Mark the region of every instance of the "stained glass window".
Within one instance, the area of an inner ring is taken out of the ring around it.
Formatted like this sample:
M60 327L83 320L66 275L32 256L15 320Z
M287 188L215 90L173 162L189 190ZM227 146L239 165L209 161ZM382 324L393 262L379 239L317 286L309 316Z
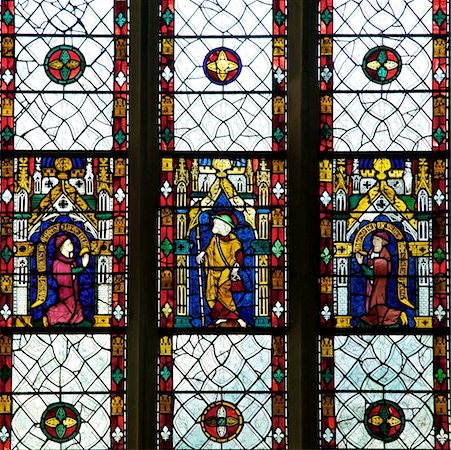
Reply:
M0 298L0 449L78 448L83 449L125 449L125 360L127 315L128 193L128 2L124 0L61 1L39 0L1 0L1 79Z
M319 167L321 336L319 341L320 369L320 448L406 448L449 449L449 300L448 237L449 215L448 122L449 2L434 0L383 2L336 0L320 0L319 5L319 77L321 92L321 149Z
M183 2L175 0L161 0L161 125L161 150L190 151L255 151L266 152L285 149L285 89L286 85L285 30L285 0L261 0L255 1L235 0L225 6L218 2L210 0L191 0Z
M225 3L208 0L160 0L160 180L158 230L159 325L161 330L158 378L159 400L158 449L234 448L239 449L285 449L287 444L286 413L286 326L287 257L286 110L286 0L235 0Z

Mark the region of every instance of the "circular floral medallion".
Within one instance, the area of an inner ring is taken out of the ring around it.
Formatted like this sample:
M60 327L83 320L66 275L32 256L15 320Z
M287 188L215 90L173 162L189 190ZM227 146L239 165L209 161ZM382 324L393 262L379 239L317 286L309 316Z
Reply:
M225 85L236 80L240 74L242 67L241 59L235 51L224 47L220 47L212 50L205 57L203 65L204 72L208 79L212 82L219 85Z
M61 45L50 50L47 54L44 63L45 70L49 78L53 81L59 84L66 85L75 82L82 76L86 66L85 58L78 48L66 45Z
M365 56L362 65L365 75L372 81L379 84L386 84L395 80L401 72L402 64L400 55L393 49L385 46L378 46L368 51Z
M405 423L405 416L403 411L400 406L393 402L388 400L380 400L369 405L365 412L364 420L364 424L367 431L372 437L385 442L391 442L397 439L404 429Z
M75 437L79 431L81 423L81 418L79 412L71 405L67 403L53 403L47 407L42 416L40 425L43 432L48 439L60 443L66 442Z
M219 401L209 405L204 411L201 417L201 424L204 434L210 439L216 442L223 443L227 442L233 439L241 432L243 425L243 418L241 413L235 405L231 403L223 401Z

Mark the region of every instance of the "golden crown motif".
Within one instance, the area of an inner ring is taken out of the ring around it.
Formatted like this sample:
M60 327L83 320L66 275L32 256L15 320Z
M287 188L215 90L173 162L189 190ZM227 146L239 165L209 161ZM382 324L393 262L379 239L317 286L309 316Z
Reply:
M276 208L276 209L272 211L272 216L273 226L274 228L278 228L283 227L284 223L284 213L282 209L280 208Z
M446 278L444 274L438 274L434 279L435 293L441 294L445 294L446 292Z
M174 46L174 39L170 39L166 38L162 40L162 53L166 55L171 55L173 54Z
M162 114L165 115L173 115L174 103L173 99L171 97L167 96L164 96L161 103L162 105Z
M445 116L446 106L446 101L444 96L438 96L436 97L435 97L433 102L434 106L434 115L439 117L441 116Z
M14 41L13 38L9 37L4 37L2 40L2 55L5 56L13 56Z
M278 160L274 160L272 161L273 173L275 174L284 173L284 168L285 166L284 161Z
M117 39L115 45L116 54L116 58L119 60L122 59L126 59L127 51L127 44L125 39Z
M114 101L114 117L126 117L127 111L127 104L126 99L122 98L116 98Z
M445 338L441 336L437 336L436 338L435 336L434 347L434 355L437 356L446 356L446 342Z
M125 290L125 279L124 275L119 274L115 274L113 280L113 292L118 293L123 293Z
M330 294L332 293L332 278L330 277L322 277L321 280L321 293Z
M3 336L1 337L0 338L0 355L10 355L11 353L11 337L7 336Z
M164 394L160 396L160 402L159 400L160 406L160 413L171 413L171 398L169 395L165 394Z
M437 395L435 398L435 410L437 415L447 415L447 400L445 396L441 395Z
M332 164L330 160L324 160L319 162L319 175L320 181L327 182L331 182L332 180Z
M117 235L125 235L126 229L126 222L125 217L121 216L117 216L114 220L114 234Z
M274 43L274 48L273 52L274 56L283 56L285 52L285 39L280 37L276 37L278 38L274 38L273 45Z
M283 356L284 352L284 340L282 336L275 336L273 342L274 356Z
M272 274L272 285L273 289L279 290L284 288L284 275L282 270L274 270Z
M13 100L9 98L4 98L2 101L2 115L5 116L9 117L13 116Z
M3 293L12 293L12 276L8 275L3 275L1 276L0 277L0 292Z
M331 236L331 223L329 219L323 219L320 224L320 230L322 239L323 238L330 238Z
M278 115L286 113L285 112L285 102L283 97L279 96L278 96L274 98L273 102L273 106L274 114Z
M171 270L164 270L161 275L161 284L162 289L166 290L172 288L173 280L173 274Z
M332 397L323 397L322 400L322 404L323 416L328 417L332 417L334 414L334 402Z
M445 161L441 159L439 159L434 161L434 178L438 179L443 178L445 173L446 167Z
M2 173L1 173L3 177L12 177L13 175L13 161L10 159L6 159L2 161Z
M273 414L276 416L284 416L285 414L285 403L284 399L282 395L275 395L273 398Z

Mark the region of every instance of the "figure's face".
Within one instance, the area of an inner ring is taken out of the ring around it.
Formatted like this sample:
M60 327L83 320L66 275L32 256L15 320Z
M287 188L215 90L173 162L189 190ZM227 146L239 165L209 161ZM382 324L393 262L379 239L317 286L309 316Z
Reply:
M386 246L386 241L381 238L377 236L374 236L372 240L372 242L374 249L376 252L380 252L382 249L385 244Z
M60 248L61 253L64 254L70 254L73 252L74 248L72 241L70 239L66 239L63 243Z
M213 221L212 233L216 235L225 236L226 236L230 233L232 229L230 225L229 225L223 221L217 218L216 217Z

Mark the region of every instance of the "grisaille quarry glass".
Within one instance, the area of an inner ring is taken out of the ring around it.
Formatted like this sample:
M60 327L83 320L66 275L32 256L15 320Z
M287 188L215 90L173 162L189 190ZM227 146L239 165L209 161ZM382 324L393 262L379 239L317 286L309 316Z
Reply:
M158 255L160 350L158 377L159 399L158 443L159 449L287 449L286 409L286 336L287 259L286 66L286 0L234 0L227 2L208 0L160 0L160 156L159 251Z
M1 166L0 205L0 449L124 449L126 444L125 405L128 250L128 58L129 10L127 0L1 0L1 120L0 143Z
M449 98L449 2L441 0L377 1L320 0L319 6L319 82L321 91L320 120L321 145L319 166L321 335L319 343L320 397L320 448L366 449L385 448L449 449L449 269L448 244L449 202L448 142Z

